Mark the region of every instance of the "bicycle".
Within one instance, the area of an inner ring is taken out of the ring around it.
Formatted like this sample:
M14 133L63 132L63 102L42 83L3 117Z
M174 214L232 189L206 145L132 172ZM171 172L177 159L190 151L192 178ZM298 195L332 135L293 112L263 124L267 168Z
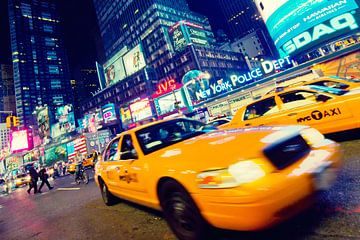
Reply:
M89 182L89 176L85 170L81 165L80 167L79 172L75 177L75 181L77 185L78 184L79 185L82 180L84 184L88 184Z

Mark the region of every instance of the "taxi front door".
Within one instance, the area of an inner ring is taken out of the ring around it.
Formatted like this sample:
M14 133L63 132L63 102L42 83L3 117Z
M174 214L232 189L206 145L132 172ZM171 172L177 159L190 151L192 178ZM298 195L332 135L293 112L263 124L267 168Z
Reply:
M120 160L122 164L122 168L120 170L119 182L120 186L122 192L125 197L139 201L146 201L148 198L148 196L145 185L145 178L147 171L146 165L143 159L139 158L137 153L140 150L136 148L133 140L134 138L129 134L122 137L121 147Z

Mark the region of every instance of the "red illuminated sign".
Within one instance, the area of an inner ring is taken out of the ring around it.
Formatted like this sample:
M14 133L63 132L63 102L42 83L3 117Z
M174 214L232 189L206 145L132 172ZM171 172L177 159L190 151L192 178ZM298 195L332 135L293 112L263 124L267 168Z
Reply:
M151 97L155 98L159 96L163 95L181 87L181 85L177 83L175 79L168 79L164 80L159 83L158 82L157 88L155 94Z

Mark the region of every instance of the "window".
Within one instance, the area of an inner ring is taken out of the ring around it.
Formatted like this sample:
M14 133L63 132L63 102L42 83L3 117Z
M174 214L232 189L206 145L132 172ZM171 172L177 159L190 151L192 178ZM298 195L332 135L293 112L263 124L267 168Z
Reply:
M130 135L124 135L123 138L121 146L121 155L120 159L123 160L133 159L137 159L137 154L133 145L133 143L132 139Z
M333 88L342 89L346 89L350 86L349 85L344 83L328 80L323 80L325 81L320 81L312 83L311 84L311 85L315 85L320 86Z
M278 112L279 110L277 106L275 101L275 97L271 97L257 102L248 106L246 109L245 114L243 119L245 120L249 120L262 116Z
M315 92L306 91L300 90L295 90L297 91L293 91L282 94L279 95L283 103L283 107L286 109L292 109L304 106L313 104L317 102L317 97L319 94Z
M144 153L144 154L148 154L171 145L201 134L206 133L201 129L205 126L202 122L180 119L169 121L153 125L142 129L136 132L137 139Z
M114 161L119 160L119 156L118 145L120 138L117 138L111 142L106 150L104 154L104 161Z

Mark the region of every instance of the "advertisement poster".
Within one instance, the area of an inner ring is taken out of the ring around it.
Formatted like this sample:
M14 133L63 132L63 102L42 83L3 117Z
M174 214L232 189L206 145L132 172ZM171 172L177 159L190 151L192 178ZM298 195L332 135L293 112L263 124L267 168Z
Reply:
M32 135L31 131L27 130L23 130L15 131L11 132L10 139L11 152L13 153L25 151L29 150L33 148L33 142Z
M325 41L343 34L347 34L352 30L359 29L359 13L352 10L359 9L355 0L308 0L286 1L275 2L272 0L258 0L257 4L264 19L267 27L273 40L281 55L294 54L300 50L304 50Z
M124 107L120 108L120 113L122 126L125 128L130 124L132 123L131 111L130 111L129 107Z
M150 117L153 115L152 112L150 102L148 98L145 98L143 99L131 104L130 107L131 114L134 122L136 122Z
M203 99L208 98L203 95L207 93L207 92L210 93L210 75L204 72L197 70L191 70L184 75L182 79L183 87L184 91L189 103L193 105L198 103Z
M145 58L143 53L141 44L139 44L131 50L126 54L124 55L123 59L126 71L126 72L128 76L140 70L146 66Z
M159 116L176 111L178 109L184 108L185 106L185 104L180 90L176 90L178 91L174 91L174 93L170 93L154 99L154 102L157 113ZM176 107L175 101L176 102L178 102L178 106Z
M67 155L66 144L64 144L45 150L45 165L47 166L51 166L58 161L62 161L66 162L67 160Z
M104 105L103 104L102 109L101 107L102 113L104 124L108 124L108 123L116 121L117 119L115 107L115 104L111 103Z
M114 84L126 78L125 66L124 65L122 57L118 57L115 59L110 59L108 63L105 66L105 70L106 86L109 86Z
M74 161L75 156L78 151L82 154L84 155L88 153L87 152L86 140L85 136L82 136L66 144L66 147L69 161Z
M45 143L46 142L50 140L50 127L49 112L48 107L43 107L41 108L36 110L36 114L39 132L39 135L42 140L43 138Z

